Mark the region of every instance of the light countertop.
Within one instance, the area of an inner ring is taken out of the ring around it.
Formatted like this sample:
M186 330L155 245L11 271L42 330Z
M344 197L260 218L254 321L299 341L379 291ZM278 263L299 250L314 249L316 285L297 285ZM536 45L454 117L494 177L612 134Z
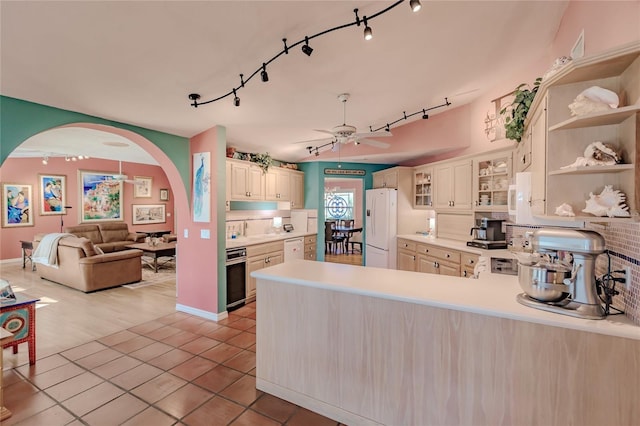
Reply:
M481 272L479 279L475 279L341 264L301 260L295 260L256 271L250 275L259 279L271 279L281 282L407 302L510 319L640 340L640 326L636 326L624 315L613 315L601 320L587 320L531 308L517 303L516 296L522 292L515 276L496 274Z
M451 249L453 249L475 254L485 257L510 258L516 258L508 249L496 249L488 250L467 246L466 242L421 235L422 234L403 234L396 237L409 240L420 243L431 244Z
M232 239L226 239L226 248L233 248L242 247L276 241L285 240L296 238L299 238L311 235L317 235L316 233L310 232L293 231L291 232L285 232L269 234L265 234L250 236L243 236Z

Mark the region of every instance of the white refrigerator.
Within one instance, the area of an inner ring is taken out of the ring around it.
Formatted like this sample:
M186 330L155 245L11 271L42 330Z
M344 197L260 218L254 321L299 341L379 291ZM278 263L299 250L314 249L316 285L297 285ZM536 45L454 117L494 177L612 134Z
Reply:
M392 269L396 269L396 241L398 218L398 191L390 188L381 188L377 189L366 190L365 228L365 266L378 267Z

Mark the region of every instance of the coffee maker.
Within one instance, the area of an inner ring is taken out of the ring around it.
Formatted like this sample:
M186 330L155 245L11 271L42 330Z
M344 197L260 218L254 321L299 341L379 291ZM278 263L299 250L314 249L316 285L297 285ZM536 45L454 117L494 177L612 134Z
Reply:
M605 242L603 237L595 231L579 229L549 229L537 229L531 237L532 255L527 259L519 258L518 273L519 284L525 292L517 296L517 301L525 306L586 319L602 319L606 315L597 291L597 284L595 274L595 261L598 255L605 251Z
M495 219L483 217L479 221L479 225L471 228L470 234L474 240L467 242L467 246L475 247L485 249L502 249L507 248L505 234L502 230L502 225L505 220L503 219Z

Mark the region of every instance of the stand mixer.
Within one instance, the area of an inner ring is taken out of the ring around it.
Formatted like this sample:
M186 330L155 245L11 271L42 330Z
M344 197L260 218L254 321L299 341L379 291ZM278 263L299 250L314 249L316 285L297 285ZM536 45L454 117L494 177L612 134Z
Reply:
M543 310L586 319L601 319L605 317L605 312L597 292L595 272L595 261L598 255L605 251L605 240L598 232L579 229L549 229L536 229L531 238L531 245L539 260L526 263L521 260L518 266L518 277L520 286L525 292L517 296L517 301L523 305Z

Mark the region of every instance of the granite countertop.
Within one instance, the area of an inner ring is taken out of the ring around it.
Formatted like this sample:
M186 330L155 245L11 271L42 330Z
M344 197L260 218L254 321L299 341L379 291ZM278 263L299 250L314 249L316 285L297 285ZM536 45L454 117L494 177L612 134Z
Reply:
M515 298L522 291L515 276L481 272L478 279L465 278L405 271L303 260L293 260L288 262L256 271L250 275L259 279L271 279L281 282L402 301L430 306L541 324L640 340L640 326L635 325L626 317L622 315L610 316L602 320L587 320L536 309L519 304Z
M290 232L286 232L248 236L243 236L232 239L226 239L226 248L232 248L243 247L265 243L303 237L311 235L317 235L315 232L309 232L294 231Z
M498 249L488 250L467 246L465 242L422 235L420 234L403 234L396 237L401 238L421 243L437 245L438 246L448 248L475 254L485 257L504 258L515 258L513 253L506 249Z

